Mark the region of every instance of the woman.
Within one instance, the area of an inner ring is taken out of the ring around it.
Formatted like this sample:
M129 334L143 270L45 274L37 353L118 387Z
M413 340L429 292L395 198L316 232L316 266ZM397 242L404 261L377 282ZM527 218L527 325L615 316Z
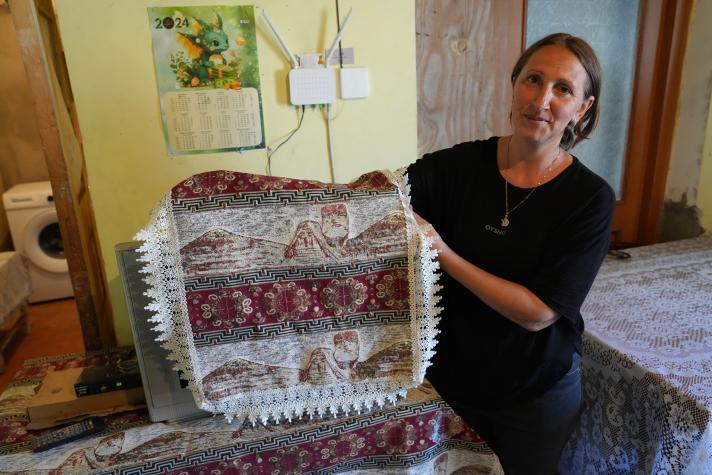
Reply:
M615 196L610 186L568 152L596 127L601 81L600 65L591 47L582 39L561 33L545 37L528 48L516 63L512 73L511 136L466 143L424 156L408 168L412 205L421 224L428 224L443 272L443 309L437 353L426 376L442 396L485 440L497 454L507 475L555 474L561 450L572 431L581 407L580 359L583 324L580 308L607 251Z

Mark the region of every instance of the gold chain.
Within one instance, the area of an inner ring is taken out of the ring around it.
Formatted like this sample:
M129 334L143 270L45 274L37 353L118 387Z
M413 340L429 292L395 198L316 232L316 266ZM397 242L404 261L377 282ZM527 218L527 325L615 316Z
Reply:
M508 180L504 177L505 185L505 213L501 221L501 227L508 227L510 222L508 216L524 203L545 180L552 170L554 165L560 156L561 147L557 147L557 153L545 171L545 172L534 187L529 192L525 197L510 210L508 202ZM509 152L511 140L511 136L507 142L506 159L506 165L509 169Z

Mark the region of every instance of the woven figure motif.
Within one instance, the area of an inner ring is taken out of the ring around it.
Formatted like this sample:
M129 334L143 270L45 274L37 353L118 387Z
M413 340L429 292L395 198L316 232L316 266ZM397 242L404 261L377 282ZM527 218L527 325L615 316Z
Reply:
M410 212L404 177L387 172L372 172L345 186L224 171L213 171L195 175L175 186L157 205L150 224L135 237L145 242L140 250L150 286L157 332L189 383L199 407L229 417L246 417L253 422L320 414L358 411L391 401L421 383L435 344L437 317L437 264L426 237L419 229Z

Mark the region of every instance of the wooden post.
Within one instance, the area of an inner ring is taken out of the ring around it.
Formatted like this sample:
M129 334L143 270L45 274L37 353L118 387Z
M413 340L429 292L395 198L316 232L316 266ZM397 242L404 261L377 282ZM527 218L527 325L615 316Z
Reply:
M91 275L85 259L100 259L88 252L96 247L83 241L76 197L83 193L81 176L83 168L83 154L63 101L56 77L44 47L36 7L33 0L12 0L10 6L32 97L40 135L43 146L67 260L82 329L85 348L89 351L115 346L115 338L111 316L104 314L101 319L93 297ZM100 285L105 285L100 277Z

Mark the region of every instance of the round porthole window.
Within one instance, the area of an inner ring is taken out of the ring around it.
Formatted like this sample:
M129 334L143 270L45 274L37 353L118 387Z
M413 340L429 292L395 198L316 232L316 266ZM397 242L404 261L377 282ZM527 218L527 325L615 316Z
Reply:
M24 231L24 249L27 256L36 266L49 272L60 273L68 272L68 266L65 257L63 242L59 229L57 217L55 210L48 210L33 217L27 224Z
M52 223L45 226L40 232L38 236L38 244L41 250L46 254L51 257L59 259L65 259L64 251L64 247L58 223Z

